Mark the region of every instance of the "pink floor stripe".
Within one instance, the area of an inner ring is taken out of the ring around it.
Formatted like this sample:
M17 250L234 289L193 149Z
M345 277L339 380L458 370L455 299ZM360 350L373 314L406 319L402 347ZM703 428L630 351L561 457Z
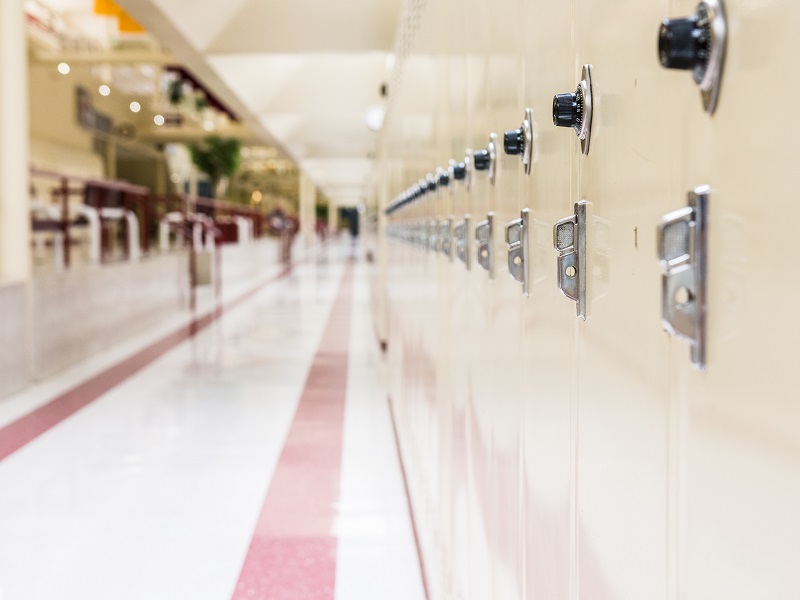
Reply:
M274 277L267 280L223 306L202 317L192 320L188 326L179 329L68 391L56 397L46 404L0 429L0 462L39 436L96 400L105 393L124 381L185 340L193 336L222 315L225 310L229 310L250 298L267 285L284 277L291 271L287 268Z
M352 267L348 267L306 382L300 401L261 511L232 600L334 600L337 540L333 532L335 505L339 499L350 329Z

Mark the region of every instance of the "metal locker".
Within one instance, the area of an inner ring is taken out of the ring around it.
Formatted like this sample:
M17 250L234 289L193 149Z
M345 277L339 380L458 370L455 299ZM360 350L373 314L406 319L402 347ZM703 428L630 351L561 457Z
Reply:
M800 559L800 523L796 516L800 490L797 474L800 461L796 434L800 421L800 386L793 375L794 361L790 345L800 332L798 323L775 309L775 296L764 292L767 281L785 281L787 298L798 285L787 260L800 250L800 242L791 234L778 235L766 217L784 209L797 192L792 178L796 122L791 118L780 122L762 118L763 91L783 81L790 97L797 84L784 77L787 66L800 49L795 31L800 9L796 3L773 0L725 2L727 41L718 103L712 116L705 112L690 74L664 70L661 77L673 87L673 105L681 117L675 140L676 173L671 192L673 210L685 204L686 193L702 183L709 186L707 279L706 372L700 372L689 364L685 341L671 340L670 385L673 410L676 517L672 532L677 544L679 593L690 599L717 597L740 599L755 597L788 598L800 596L800 581L794 567ZM692 15L697 2L673 2L670 11L661 18ZM741 135L745 123L749 134Z

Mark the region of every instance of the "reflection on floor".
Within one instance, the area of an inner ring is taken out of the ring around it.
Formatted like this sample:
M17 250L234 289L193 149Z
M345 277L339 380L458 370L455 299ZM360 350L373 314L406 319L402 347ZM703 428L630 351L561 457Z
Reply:
M333 246L293 270L253 283L251 291L229 299L223 309L170 330L155 331L0 403L0 600L176 600L226 600L237 598L414 600L425 597L387 405L381 361L370 322L365 266L350 259L351 248Z

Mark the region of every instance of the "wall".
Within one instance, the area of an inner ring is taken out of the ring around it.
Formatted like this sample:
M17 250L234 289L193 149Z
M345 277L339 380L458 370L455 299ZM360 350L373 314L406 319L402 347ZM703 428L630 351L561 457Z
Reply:
M0 286L0 313L18 316L0 320L0 399L38 380L43 379L120 342L174 315L188 305L188 259L184 251L151 258L137 263L119 263L105 265L101 268L75 268L69 271L38 276L25 284Z
M391 399L399 430L432 598L740 599L800 597L800 522L795 513L800 500L799 384L794 375L794 340L800 337L800 325L777 306L776 281L786 299L799 287L790 260L800 252L799 238L765 219L782 213L797 193L791 174L796 120L763 118L763 93L779 81L792 92L796 85L782 76L800 45L790 26L800 20L800 5L784 0L729 0L729 39L720 105L713 117L705 113L689 73L661 69L655 48L661 19L693 13L695 0L465 1L407 2L409 21L397 51L402 74L391 86L392 98L381 143L385 151L374 211L452 157L462 161L466 148L485 148L489 135L518 127L527 106L533 109L534 159L532 174L526 176L518 158L499 151L496 184L476 171L469 191L459 182L389 216L389 226L468 219L472 266L375 231L372 245L385 267L374 279L388 347ZM687 191L703 183L711 186L708 249L708 370L691 367L687 342L665 334L661 325L661 270L656 257L656 227L663 215L687 205ZM559 292L552 226L582 200L588 201L588 319L577 319L575 304ZM574 133L552 126L552 95L575 90L584 63L593 64L595 107L590 154L584 157ZM531 210L530 295L509 276L504 228L524 207ZM491 211L498 223L494 238L495 279L475 263L474 226Z
M187 256L183 252L151 258L135 264L129 262L105 265L101 268L78 268L65 272L40 276L32 280L34 331L34 374L37 379L44 378L121 341L174 314L185 305L187 274Z
M30 351L30 332L29 289L25 283L16 284L0 284L0 305L3 315L15 315L15 318L0 318L0 399L26 386L30 379L32 369Z

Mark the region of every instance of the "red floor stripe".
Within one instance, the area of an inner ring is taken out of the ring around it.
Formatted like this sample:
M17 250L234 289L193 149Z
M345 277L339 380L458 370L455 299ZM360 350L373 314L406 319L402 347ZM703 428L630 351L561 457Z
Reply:
M335 505L339 499L350 330L352 267L348 267L302 393L296 413L265 499L232 600L334 600L337 540L333 532Z
M101 396L142 369L185 340L193 336L229 310L250 298L266 286L283 278L290 272L290 268L285 268L277 275L261 283L225 305L202 317L192 320L187 327L183 327L64 393L56 397L46 404L0 429L0 462L39 436L96 400Z

